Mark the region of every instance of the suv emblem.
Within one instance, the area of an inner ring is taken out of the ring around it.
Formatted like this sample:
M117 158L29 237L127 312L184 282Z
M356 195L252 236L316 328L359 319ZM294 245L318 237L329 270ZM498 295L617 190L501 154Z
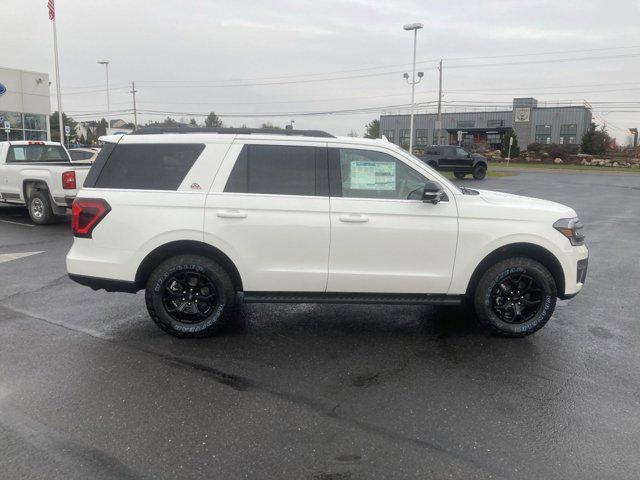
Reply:
M194 190L200 190L201 188L199 184L194 182L194 183L191 184L190 188Z

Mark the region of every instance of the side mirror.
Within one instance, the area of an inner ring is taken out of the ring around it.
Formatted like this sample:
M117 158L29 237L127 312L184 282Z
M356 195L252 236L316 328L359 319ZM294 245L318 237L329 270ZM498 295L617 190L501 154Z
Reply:
M442 188L437 182L427 181L424 186L422 198L423 202L428 203L436 204L441 201L444 192Z

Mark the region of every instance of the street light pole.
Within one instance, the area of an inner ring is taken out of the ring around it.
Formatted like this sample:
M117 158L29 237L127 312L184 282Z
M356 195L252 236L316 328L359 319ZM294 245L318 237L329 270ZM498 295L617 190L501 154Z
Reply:
M109 82L109 60L102 60L97 62L98 64L105 65L106 69L106 86L107 108L107 135L110 128L111 128L110 117L110 105Z
M410 121L409 144L409 153L413 153L413 136L414 116L415 94L415 86L422 78L424 72L418 72L418 80L416 80L416 60L417 38L417 31L423 28L423 23L414 23L412 24L403 25L404 30L409 31L413 30L414 34L413 54L412 71L412 76L411 81L408 80L408 76L405 72L405 78L410 85L411 83L411 100Z

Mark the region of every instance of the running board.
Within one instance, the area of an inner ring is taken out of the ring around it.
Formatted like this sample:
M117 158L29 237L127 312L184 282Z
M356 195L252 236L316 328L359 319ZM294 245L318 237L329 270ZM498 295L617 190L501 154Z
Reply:
M341 304L385 304L408 305L460 305L463 301L465 295L425 294L394 294L360 293L308 292L244 292L243 298L245 303L318 303Z

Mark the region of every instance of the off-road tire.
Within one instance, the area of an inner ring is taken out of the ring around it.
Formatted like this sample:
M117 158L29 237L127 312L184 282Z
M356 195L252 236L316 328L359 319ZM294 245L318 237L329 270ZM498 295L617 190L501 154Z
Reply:
M487 167L485 165L479 164L474 167L472 174L474 179L477 180L483 180L486 176L487 171Z
M552 315L555 307L557 296L557 290L555 281L548 269L535 260L525 257L513 257L498 262L489 268L481 277L477 285L474 295L474 305L479 323L494 335L506 337L524 337L537 331L545 325ZM510 323L501 319L492 306L492 292L506 278L510 275L521 273L534 279L541 291L540 295L541 303L538 311L532 318L522 323Z
M200 338L214 335L233 317L236 300L236 292L232 281L226 270L212 259L197 255L179 255L165 260L154 269L148 279L145 294L146 304L149 314L158 327L167 333L180 338ZM198 323L183 323L177 320L167 312L163 302L163 293L166 287L166 281L182 270L198 272L210 280L215 288L217 303L211 314Z
M454 172L454 174L455 178L460 179L464 179L466 174L462 172Z
M32 222L38 225L45 225L53 223L54 217L50 198L48 192L41 190L37 190L32 193L27 202L28 212Z

